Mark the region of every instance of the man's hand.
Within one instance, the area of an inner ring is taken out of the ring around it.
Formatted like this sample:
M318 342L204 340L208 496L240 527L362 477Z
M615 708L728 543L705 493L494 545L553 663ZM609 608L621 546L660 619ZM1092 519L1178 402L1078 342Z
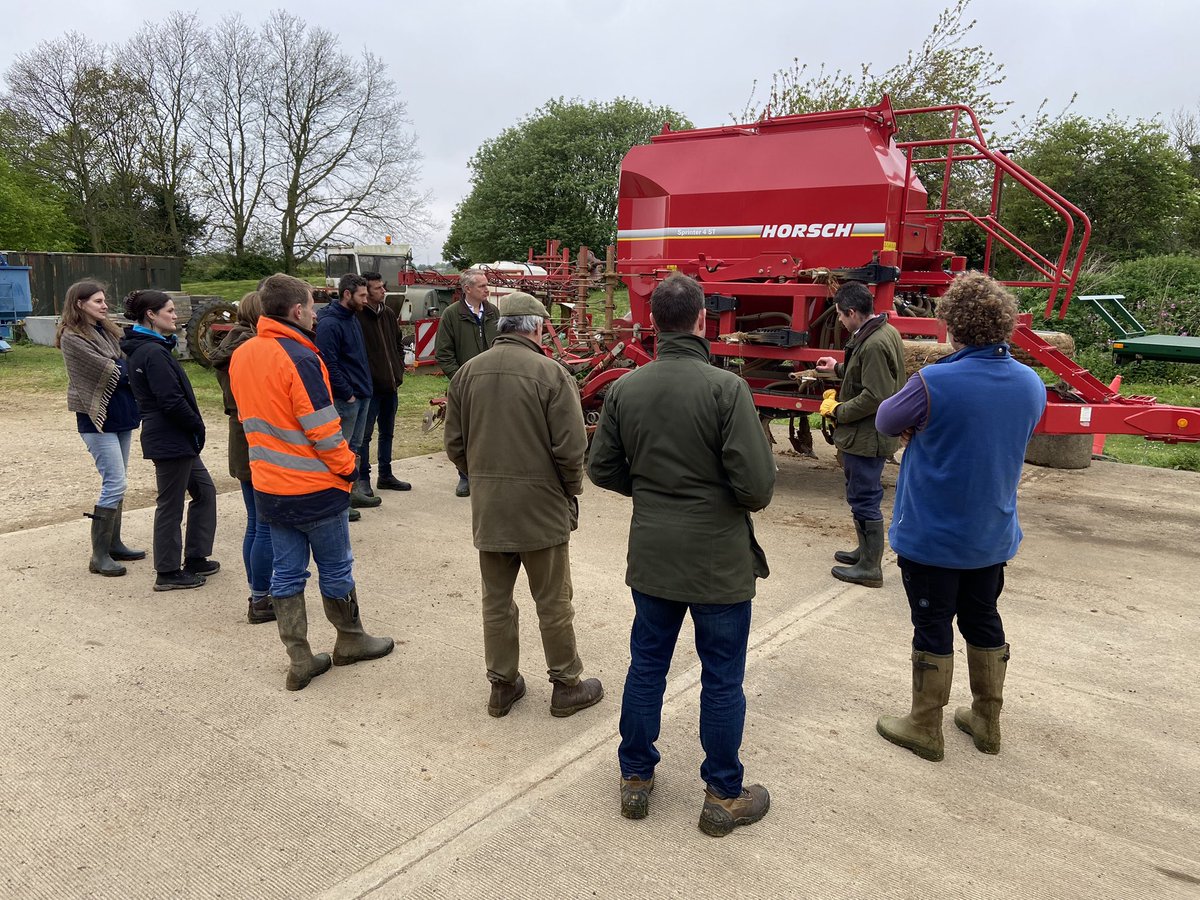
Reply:
M834 357L820 357L816 362L816 371L827 374L835 372L837 363Z
M828 389L823 394L823 400L819 408L819 414L824 417L831 419L835 419L835 410L839 403L837 399L837 392L832 389Z

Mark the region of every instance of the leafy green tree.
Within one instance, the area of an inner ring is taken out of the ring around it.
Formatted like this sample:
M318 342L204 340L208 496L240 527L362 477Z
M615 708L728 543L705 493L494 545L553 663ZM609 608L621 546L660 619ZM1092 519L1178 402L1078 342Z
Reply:
M527 247L541 248L547 239L558 239L571 247L587 246L599 250L615 240L620 161L632 146L645 143L668 121L673 128L692 128L691 122L670 107L648 105L621 96L607 103L558 98L550 101L516 125L482 144L470 161L472 189L455 211L443 251L446 258L461 267L473 262L525 258Z
M0 249L19 250L68 251L76 249L81 236L70 220L61 191L53 184L45 181L30 173L18 170L4 157L0 155Z
M1093 228L1087 255L1117 260L1189 249L1183 225L1193 220L1200 197L1186 157L1171 144L1171 136L1156 122L1122 120L1111 116L1102 120L1071 116L1042 127L1014 149L1013 159L1090 216ZM1063 220L1024 191L1014 190L1005 195L1001 221L1035 247L1060 246L1064 235Z

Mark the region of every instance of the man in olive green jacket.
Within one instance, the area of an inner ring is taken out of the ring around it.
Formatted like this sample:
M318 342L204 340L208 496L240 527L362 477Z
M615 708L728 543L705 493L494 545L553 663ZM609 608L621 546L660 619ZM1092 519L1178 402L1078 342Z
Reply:
M500 299L498 335L492 348L468 361L456 372L447 395L445 445L449 460L470 477L474 544L478 548L483 585L482 605L487 676L492 685L488 711L493 717L503 717L527 690L519 669L518 609L513 600L513 589L519 569L524 566L536 607L550 680L553 684L551 715L565 717L600 701L604 691L598 678L581 679L583 665L576 650L568 540L578 521L578 495L582 488L586 434L577 385L564 368L543 354L540 344L546 308L530 294L515 292Z
M460 277L462 299L450 305L441 316L435 338L435 358L446 378L452 378L461 366L490 347L496 338L499 313L497 307L488 301L488 283L486 274L479 271L466 271ZM465 497L470 495L469 480L461 468L455 496Z
M629 818L645 817L659 754L656 749L667 674L683 618L691 612L702 670L700 737L706 756L700 773L707 787L699 828L715 837L762 818L769 807L769 793L760 785L743 786L743 767L738 757L746 712L742 686L756 578L769 575L765 555L755 540L750 512L766 507L773 494L776 466L746 383L734 373L710 365L703 291L696 281L678 273L662 281L651 297L652 321L658 331L657 359L614 382L608 391L589 457L588 475L596 485L633 497L626 582L631 587L635 610L631 639L631 660L622 703L620 748L622 814Z
M849 281L839 289L834 299L839 320L851 336L845 347L845 361L839 365L832 357L820 357L816 370L834 374L843 379L836 398L826 399L820 410L834 425L833 440L840 453L846 481L846 499L852 510L858 541L857 550L835 552L835 559L845 565L832 567L831 574L840 580L877 588L882 586L882 557L884 546L884 529L880 506L883 494L881 478L886 459L898 449L898 439L878 433L874 418L879 405L902 388L906 380L902 338L884 314L874 315L874 297L863 283Z

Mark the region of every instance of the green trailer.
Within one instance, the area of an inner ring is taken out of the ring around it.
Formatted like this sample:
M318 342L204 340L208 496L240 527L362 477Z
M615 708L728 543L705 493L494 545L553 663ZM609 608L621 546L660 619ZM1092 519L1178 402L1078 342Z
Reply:
M1147 334L1146 330L1123 304L1124 295L1088 295L1079 298L1091 306L1118 336L1110 342L1115 363L1120 364L1141 361L1158 361L1200 364L1200 337L1181 335Z

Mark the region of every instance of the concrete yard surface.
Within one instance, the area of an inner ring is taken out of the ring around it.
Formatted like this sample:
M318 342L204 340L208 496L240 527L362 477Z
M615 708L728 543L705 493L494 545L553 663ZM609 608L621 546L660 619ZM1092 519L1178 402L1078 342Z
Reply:
M283 690L286 659L274 625L248 626L240 549L244 513L239 493L222 494L216 556L224 567L200 590L155 594L150 561L130 563L127 577L107 579L86 572L88 521L83 520L0 534L0 703L5 711L0 763L0 896L18 898L502 898L651 897L1039 898L1200 897L1200 601L1197 597L1200 475L1103 463L1078 472L1027 467L1020 494L1025 543L1009 569L1001 606L1011 646L1000 755L982 755L952 723L953 706L969 702L966 659L958 639L954 690L945 718L946 758L935 765L884 741L874 733L876 717L909 708L911 627L894 555L887 554L883 590L845 585L829 577L832 554L854 538L839 471L824 446L817 461L782 452L775 500L755 523L773 570L756 597L747 674L746 775L772 791L768 817L723 839L707 838L696 826L703 796L698 735L699 668L686 624L668 681L658 773L647 820L620 818L616 748L632 606L623 577L630 501L588 485L572 547L577 632L586 673L604 680L606 699L571 718L552 719L533 602L518 582L526 695L503 720L489 718L469 501L453 497L455 471L441 455L396 463L414 491L390 494L351 528L363 621L370 632L395 636L397 650L386 659L333 669L299 693ZM314 574L307 601L313 650L330 650L334 632L322 613ZM126 510L126 542L148 547L153 509Z

